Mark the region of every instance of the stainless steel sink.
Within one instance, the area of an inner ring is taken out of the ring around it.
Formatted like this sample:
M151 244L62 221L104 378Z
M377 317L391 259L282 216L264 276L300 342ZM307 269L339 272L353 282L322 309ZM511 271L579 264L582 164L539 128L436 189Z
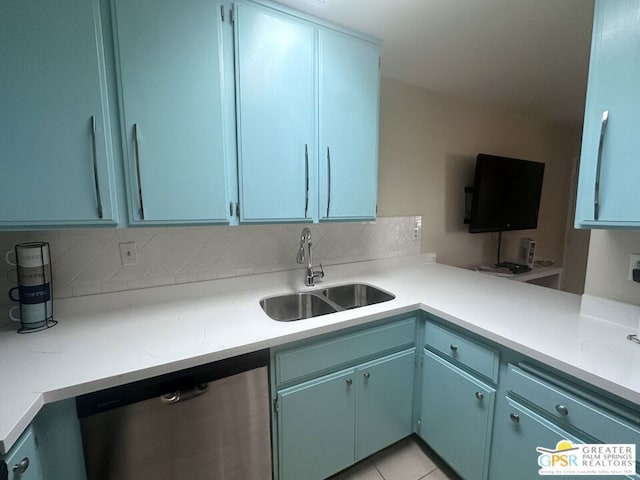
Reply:
M265 298L260 301L260 305L267 315L273 319L279 321L292 321L314 317L336 312L338 309L316 293L306 292L276 296Z
M326 288L321 291L322 295L327 299L345 309L350 309L385 302L394 299L394 295L370 285L362 284L349 284L339 286Z
M260 305L267 315L271 318L278 321L294 321L379 303L394 299L395 295L370 285L362 284L349 284L310 291L268 297L259 301Z

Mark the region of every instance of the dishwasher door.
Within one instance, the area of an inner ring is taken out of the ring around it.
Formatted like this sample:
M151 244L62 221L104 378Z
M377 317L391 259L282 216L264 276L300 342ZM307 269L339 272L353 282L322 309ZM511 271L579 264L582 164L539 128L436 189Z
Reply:
M267 367L263 366L205 383L201 382L193 386L80 418L82 429L88 480L268 480L272 478L268 378Z

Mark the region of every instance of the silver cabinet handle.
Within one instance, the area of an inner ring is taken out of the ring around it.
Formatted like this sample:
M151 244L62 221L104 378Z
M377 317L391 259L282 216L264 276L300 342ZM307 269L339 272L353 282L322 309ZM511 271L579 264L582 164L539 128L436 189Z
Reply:
M308 146L309 145L305 144L305 212L304 217L306 218L308 216L309 194L309 165L308 150Z
M518 424L520 420L520 419L519 415L512 413L510 413L509 416L512 422Z
M365 379L369 379L371 375L370 372L365 372L363 375Z
M594 220L598 220L599 216L599 205L600 183L601 162L602 156L603 146L607 123L608 123L608 111L604 111L602 115L600 134L597 157L596 164L596 174L594 196Z
M327 214L326 212L327 219L330 215L331 191L331 165L330 148L328 145L327 150L327 154L328 176L328 190L327 209Z
M564 405L559 404L555 406L556 411L560 414L565 416L568 415L568 408Z
M346 378L346 383L348 386L352 385L353 381L352 379L348 378L347 380Z
M160 399L161 403L168 405L177 403L182 401L186 401L201 395L205 393L209 390L209 383L205 383L196 386L187 390L180 390L167 394L161 396Z
M94 177L94 183L97 201L98 218L103 219L103 211L100 188L98 176L97 154L96 137L96 120L95 115L91 115L91 120L92 149L92 162Z
M137 123L133 125L134 141L134 151L136 166L136 174L138 191L138 195L140 210L140 216L143 221L145 217L144 209L142 189L141 180L140 161L139 148L139 138L138 127Z
M28 457L24 457L19 463L15 464L14 465L12 469L15 473L21 474L25 473L28 468L30 463Z
M477 391L479 392L475 392L475 397L479 400L483 400L484 396L484 394L485 393Z
M450 346L450 350L453 352L457 352L458 348L458 346L454 344L451 344Z

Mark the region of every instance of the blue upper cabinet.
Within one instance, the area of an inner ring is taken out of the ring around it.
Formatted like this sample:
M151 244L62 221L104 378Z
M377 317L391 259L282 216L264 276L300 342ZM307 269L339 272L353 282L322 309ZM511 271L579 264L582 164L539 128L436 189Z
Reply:
M64 225L115 225L117 221L114 173L100 10L98 0L3 0L0 4L0 140L0 227L19 228Z
M311 220L315 205L313 194L315 187L316 148L315 119L316 31L313 25L267 7L249 3L237 4L235 22L237 119L240 200L240 220L244 222L289 221Z
M133 224L207 223L228 222L230 214L224 142L225 120L223 116L222 43L220 3L214 0L114 0L114 32L121 99L122 123L130 219Z
M374 219L376 214L379 89L379 43L339 31L327 25L313 23L308 17L300 18L291 10L281 11L266 2L242 2L236 5L236 59L238 151L240 186L240 221L245 222Z
M584 228L640 228L640 201L637 193L640 182L640 137L637 126L637 116L640 109L640 91L638 87L640 75L640 4L635 0L620 0L614 1L596 0L594 25L585 115L575 225Z
M373 219L376 215L378 149L379 88L379 45L332 30L320 29L319 34L319 207L320 219Z

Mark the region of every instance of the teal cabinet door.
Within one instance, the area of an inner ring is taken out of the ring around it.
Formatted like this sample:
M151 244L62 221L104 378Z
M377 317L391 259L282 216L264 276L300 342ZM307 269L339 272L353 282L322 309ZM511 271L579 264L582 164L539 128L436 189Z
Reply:
M357 397L356 450L356 462L386 447L411 434L413 430L412 419L415 376L415 348L376 360L358 367L355 374L358 388Z
M355 372L351 369L323 377L279 392L277 417L278 425L279 480L321 480L351 465L354 461L355 388L354 381Z
M419 434L442 458L466 480L495 479L487 476L495 397L495 390L477 379L425 349L423 355L421 419Z
M319 34L319 208L321 219L374 219L376 215L378 158L379 78L379 45L332 30L320 29Z
M0 118L0 227L18 228L36 226L113 225L117 223L114 170L110 128L99 0L3 0L0 5Z
M86 480L86 473L80 424L77 414L75 398L73 398L45 405L36 417L33 423L33 430L37 437L39 458L44 480Z
M7 454L3 460L5 461L9 472L8 480L44 480L40 463L38 449L35 435L31 427L29 427Z
M637 47L640 43L640 4L635 0L596 0L592 45L583 134L575 225L584 228L640 228L640 198L638 194L640 179L640 163L637 156L640 151L640 138L637 127L637 116L640 109L640 91L637 86L640 78L640 51Z
M316 73L315 46L316 31L312 25L275 10L257 5L243 3L236 5L235 34L236 59L238 152L240 185L240 221L247 222L311 220L316 204L312 194L316 189L316 162L315 81Z
M507 397L500 404L496 410L496 420L494 429L490 475L491 480L536 480L540 478L538 460L540 454L536 451L537 447L547 448L553 450L559 441L568 440L574 443L590 443L579 440L515 401ZM580 480L596 480L600 478L612 478L619 479L632 477L612 476L605 477L597 476L580 476Z
M222 43L220 2L214 0L117 0L113 3L114 28L121 95L123 134L125 149L130 223L205 223L228 222L230 216L224 143L224 128L230 128L223 117Z

